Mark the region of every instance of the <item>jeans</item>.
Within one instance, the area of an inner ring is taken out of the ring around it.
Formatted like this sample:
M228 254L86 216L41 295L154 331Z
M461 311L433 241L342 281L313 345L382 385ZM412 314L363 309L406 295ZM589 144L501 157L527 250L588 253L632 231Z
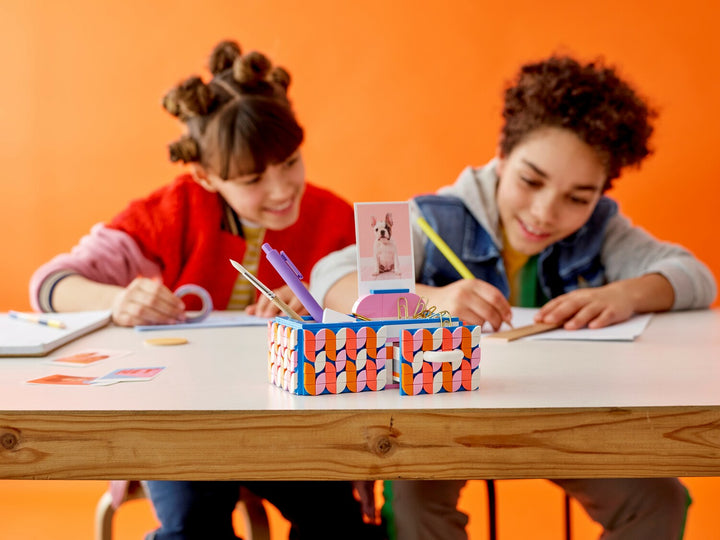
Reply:
M221 481L148 481L147 485L154 509L161 526L150 538L157 540L237 540L232 524L232 513L238 500L240 486L244 487L274 505L291 524L290 540L347 538L352 539L380 539L385 537L380 528L364 523L359 502L354 499L351 482L331 481L271 481L249 482Z

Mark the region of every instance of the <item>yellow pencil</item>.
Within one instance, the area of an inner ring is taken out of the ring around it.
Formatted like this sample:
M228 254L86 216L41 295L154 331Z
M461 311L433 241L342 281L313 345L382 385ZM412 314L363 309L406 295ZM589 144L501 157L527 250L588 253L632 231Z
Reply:
M459 258L445 242L432 228L423 217L418 217L416 221L421 228L431 241L445 257L448 261L464 279L475 279L475 277Z
M53 319L37 316L39 315L25 313L14 311L9 311L8 313L9 317L27 322L39 324L51 327L61 329L65 329L66 327L65 323L61 321Z

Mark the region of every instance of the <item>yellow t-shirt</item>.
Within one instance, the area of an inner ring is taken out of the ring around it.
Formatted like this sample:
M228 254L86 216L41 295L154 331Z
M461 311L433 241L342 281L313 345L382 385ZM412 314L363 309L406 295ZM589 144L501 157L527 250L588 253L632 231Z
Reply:
M520 306L521 293L523 285L522 280L522 269L528 261L530 257L513 249L507 238L504 228L502 229L503 241L503 248L502 255L508 280L510 291L509 301L512 306Z
M246 241L246 249L242 264L248 271L255 275L257 274L259 264L261 244L265 233L265 229L261 227L243 223L242 226L243 235ZM256 291L254 286L239 273L227 307L228 310L238 310L243 309L255 301Z

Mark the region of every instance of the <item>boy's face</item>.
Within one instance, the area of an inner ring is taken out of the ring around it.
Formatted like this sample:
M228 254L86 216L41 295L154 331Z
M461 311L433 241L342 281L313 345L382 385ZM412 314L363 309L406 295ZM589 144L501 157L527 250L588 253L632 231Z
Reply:
M606 176L605 168L595 151L569 130L552 127L546 127L533 132L512 150L509 155L500 157L497 168L499 180L496 196L501 222L509 242L514 249L527 255L534 255L575 232L588 220L601 196Z
M209 191L218 192L240 217L270 230L282 230L294 224L299 216L301 200L305 185L305 171L303 161L299 149L282 163L270 165L261 173L250 174L224 180L212 173L204 171L201 167L196 169L196 179Z

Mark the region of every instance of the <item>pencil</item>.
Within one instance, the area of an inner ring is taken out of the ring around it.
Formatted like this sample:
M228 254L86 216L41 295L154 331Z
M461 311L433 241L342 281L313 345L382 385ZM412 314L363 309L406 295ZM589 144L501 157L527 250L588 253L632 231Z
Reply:
M499 341L504 342L509 342L528 336L557 329L561 327L562 325L554 323L537 323L509 330L493 333L483 336L483 340Z
M432 228L423 217L418 217L416 221L423 231L458 273L465 279L475 279L475 277L459 258L445 242Z
M55 328L62 329L67 328L64 322L58 320L40 317L36 315L32 314L23 313L15 311L9 311L8 315L12 318L24 321L43 325Z

